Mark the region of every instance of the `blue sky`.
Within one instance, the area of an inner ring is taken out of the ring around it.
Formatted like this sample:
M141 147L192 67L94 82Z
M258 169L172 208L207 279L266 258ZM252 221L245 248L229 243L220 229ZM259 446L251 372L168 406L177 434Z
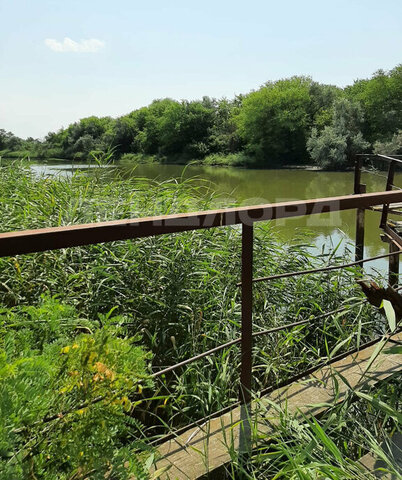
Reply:
M21 136L39 137L79 119L93 114L117 116L148 104L155 98L195 99L207 95L218 98L247 92L258 87L265 82L297 74L311 75L317 81L343 86L358 78L368 77L379 68L387 70L402 62L402 0L337 0L227 1L155 0L151 2L132 0L0 0L0 126Z

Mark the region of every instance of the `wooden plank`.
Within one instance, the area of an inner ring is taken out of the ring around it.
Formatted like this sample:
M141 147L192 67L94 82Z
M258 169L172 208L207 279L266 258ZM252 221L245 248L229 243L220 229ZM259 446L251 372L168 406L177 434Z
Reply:
M388 471L388 466L382 459L377 457L374 453L370 452L361 458L359 461L365 468L377 478L380 478L384 480L392 480L396 478L394 474ZM398 433L395 433L392 438L382 444L381 447L391 459L392 457L395 464L399 466L399 473L402 474L402 434Z
M370 375L363 376L371 356L378 344L375 344L322 369L286 387L280 389L252 404L252 412L250 416L246 406L238 407L220 417L212 419L200 427L194 427L158 447L160 458L156 461L155 469L170 468L161 478L173 480L184 480L195 479L229 462L231 458L230 452L239 451L241 432L245 425L251 424L264 434L269 432L268 420L272 426L279 422L277 411L270 406L270 401L292 414L302 413L310 415L320 414L325 408L316 405L343 400L348 388L338 375L338 397L336 393L336 386L333 375L337 372L344 376L353 388L360 388L364 385L384 379L400 370L402 363L402 355L392 355L380 354L370 369ZM391 338L402 341L402 332ZM264 421L262 424L260 413L262 407L264 414Z
M234 225L242 223L249 225L257 221L263 221L340 211L355 208L367 208L374 205L402 202L402 191L388 191L356 195L352 195L268 204L249 207L242 207L172 215L118 220L114 221L21 231L0 234L0 256L9 256L107 242L130 239L216 227Z
M391 215L402 215L402 204L400 203L396 203L398 204L391 204L388 209L388 214ZM376 206L370 207L370 210L377 212L382 212L383 210L383 205L380 205Z
M391 227L391 225L387 223L387 224L384 229L385 233L391 238L394 243L400 246L402 246L402 239L401 235L397 233L393 227Z

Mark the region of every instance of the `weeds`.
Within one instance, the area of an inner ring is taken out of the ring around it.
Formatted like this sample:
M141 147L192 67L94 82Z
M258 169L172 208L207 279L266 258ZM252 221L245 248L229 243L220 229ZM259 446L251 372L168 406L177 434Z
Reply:
M117 339L110 342L141 338L142 348L152 353L151 371L156 371L239 337L241 319L239 282L241 237L238 227L227 227L137 240L116 242L0 259L0 296L4 321L2 334L6 339L10 328L26 345L25 353L32 348L56 352L55 339L65 338L66 328L71 338L80 333L101 343L111 310L117 327ZM303 319L312 319L308 324L254 338L254 386L256 390L277 385L291 376L364 342L385 329L386 323L363 299L353 280L362 273L358 270L349 269L255 284L254 290L254 330L258 331ZM0 169L0 232L199 210L219 206L221 201L205 183L198 179L158 182L114 172L113 176L98 167L87 175L77 172L70 177L35 177L20 162ZM240 357L238 344L161 377L152 384L143 381L139 392L123 391L130 405L135 405L131 422L142 421L140 430L152 435L162 434L230 405L237 400ZM345 255L327 251L314 251L304 232L291 245L281 243L272 224L263 224L256 229L254 277L345 262ZM43 296L58 300L48 312L41 302ZM123 436L136 437L139 429L128 426ZM52 317L61 309L64 313L53 322ZM329 311L337 312L324 318L316 318ZM130 448L127 438L119 448ZM106 374L90 370L91 375ZM18 350L10 344L11 353ZM80 370L71 364L71 371ZM258 468L264 469L265 459ZM336 475L328 470L327 476ZM46 328L40 326L45 319Z

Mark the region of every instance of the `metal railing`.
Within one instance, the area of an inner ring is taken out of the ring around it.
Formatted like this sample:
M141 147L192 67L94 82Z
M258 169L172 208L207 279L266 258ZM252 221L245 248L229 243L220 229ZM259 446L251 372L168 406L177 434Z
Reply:
M394 187L399 190L401 188L394 184L395 172L397 167L402 165L402 155L365 154L360 154L356 156L354 182L354 194L366 193L366 185L361 183L361 174L363 170L364 161L368 159L374 163L388 164L388 173L384 177L386 180L385 191L392 191ZM389 243L389 249L390 253L398 252L402 247L402 239L388 224L388 218L390 211L390 204L394 202L384 202L382 207L381 218L379 226L384 232L385 236L385 240ZM365 214L364 209L357 209L356 232L356 260L360 260L363 258L364 244L364 222ZM391 286L398 284L399 272L399 255L390 255L389 260L389 276L388 281ZM369 169L366 173L372 173Z
M372 206L402 202L402 191L390 191L333 197L268 204L248 207L232 208L182 214L105 222L4 233L0 233L0 257L10 256L115 241L178 233L186 231L197 230L236 225L241 225L242 229L241 282L240 281L242 307L241 314L241 337L216 347L206 352L154 373L154 377L176 369L235 344L241 344L241 364L239 398L240 403L250 403L252 390L252 356L253 338L259 335L264 335L307 323L312 319L305 319L292 323L259 332L253 332L253 283L278 278L317 273L359 264L380 258L399 256L401 249L384 255L365 259L361 258L352 263L316 269L281 274L263 278L253 278L253 250L254 226L256 222L355 209L359 212ZM337 313L335 311L316 317L317 319Z

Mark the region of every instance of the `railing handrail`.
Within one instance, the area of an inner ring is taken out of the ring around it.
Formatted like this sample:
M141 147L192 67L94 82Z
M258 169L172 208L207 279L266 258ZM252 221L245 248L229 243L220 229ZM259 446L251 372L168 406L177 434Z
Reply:
M402 157L402 155L393 155L373 154L356 154L357 157L370 158L379 158L386 161L390 162L394 162L402 164L402 159L400 158L394 158L397 157Z
M387 191L362 194L331 197L275 203L253 206L241 207L149 217L55 227L0 233L0 257L80 246L114 241L148 237L156 235L177 233L187 231L242 224L251 225L256 222L325 213L360 208L365 208L377 205L402 202L402 191Z

